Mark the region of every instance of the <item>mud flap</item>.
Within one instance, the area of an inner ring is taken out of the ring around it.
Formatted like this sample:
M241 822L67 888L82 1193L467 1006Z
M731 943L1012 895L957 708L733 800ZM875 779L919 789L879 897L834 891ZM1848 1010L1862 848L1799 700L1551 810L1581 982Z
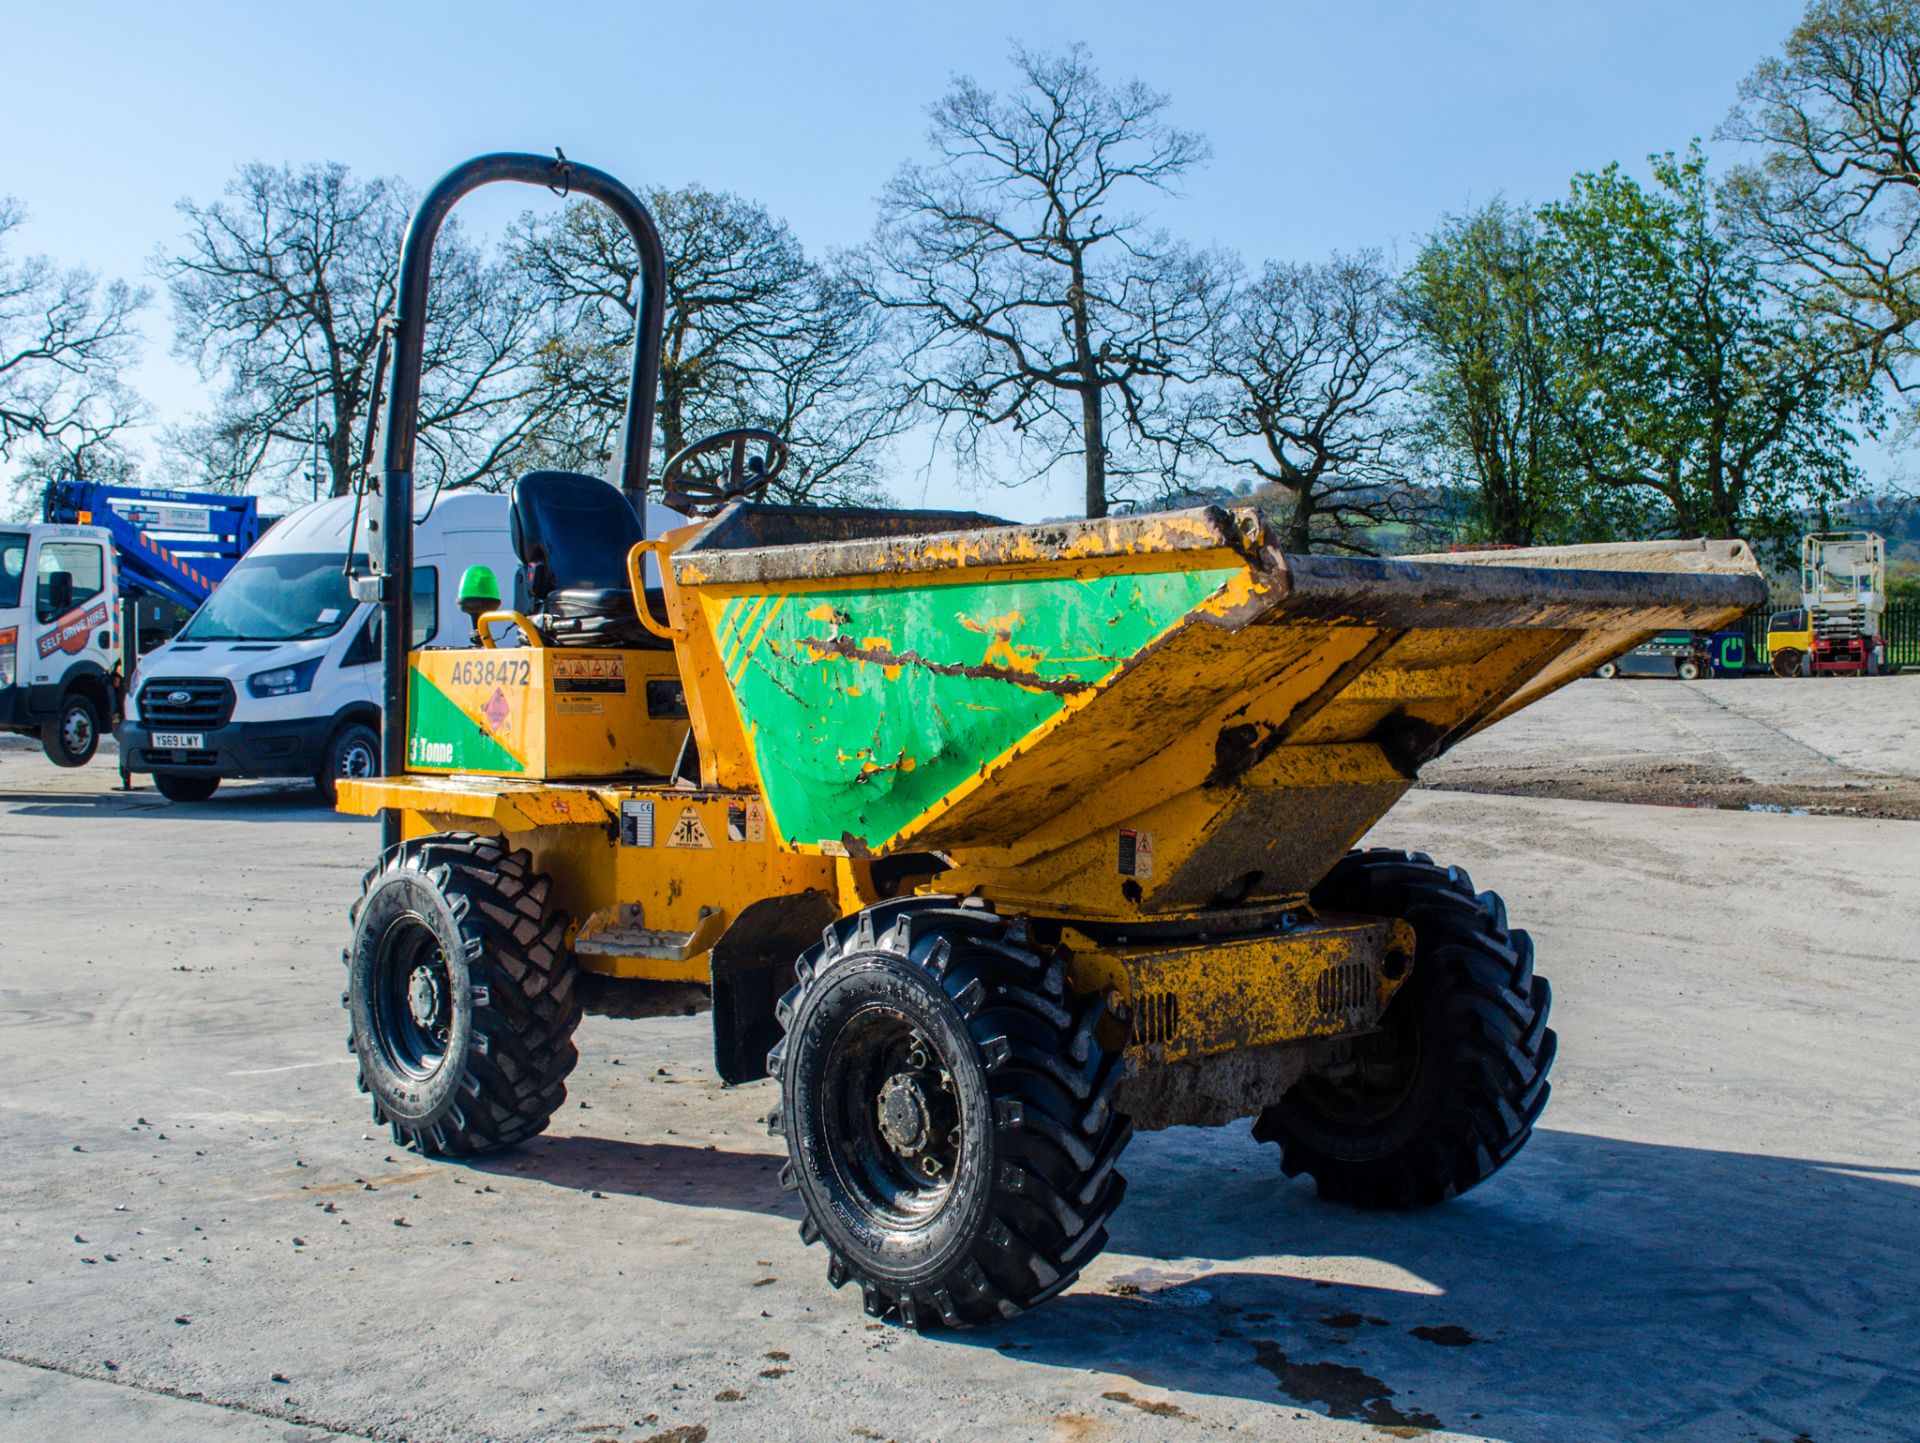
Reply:
M774 1004L794 984L796 960L839 915L832 899L826 892L812 891L763 899L744 908L710 953L716 1069L725 1084L739 1084L767 1077L766 1055L781 1035Z

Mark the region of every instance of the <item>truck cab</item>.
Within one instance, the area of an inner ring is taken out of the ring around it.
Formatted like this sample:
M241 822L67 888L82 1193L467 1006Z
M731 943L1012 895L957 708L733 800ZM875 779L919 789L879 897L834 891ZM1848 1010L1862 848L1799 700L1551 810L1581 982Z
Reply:
M55 764L80 767L92 758L101 735L115 720L119 690L120 599L111 536L101 527L75 524L37 524L0 528L0 730L37 737Z

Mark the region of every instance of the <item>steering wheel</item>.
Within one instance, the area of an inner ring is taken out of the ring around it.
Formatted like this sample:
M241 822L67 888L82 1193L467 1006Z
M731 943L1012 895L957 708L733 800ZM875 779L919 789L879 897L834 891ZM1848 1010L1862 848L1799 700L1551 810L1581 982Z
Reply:
M688 515L711 516L734 501L759 497L783 469L789 449L785 440L772 431L756 427L739 427L716 432L690 443L667 460L660 478L664 501L675 510ZM711 455L724 452L726 457L700 465L694 464ZM759 447L759 454L749 454L750 444Z

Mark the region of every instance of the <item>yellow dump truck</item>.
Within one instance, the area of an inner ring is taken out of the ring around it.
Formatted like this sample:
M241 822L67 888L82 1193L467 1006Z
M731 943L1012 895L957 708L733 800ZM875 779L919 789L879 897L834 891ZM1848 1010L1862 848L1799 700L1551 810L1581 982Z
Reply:
M1410 852L1353 849L1435 755L1664 629L1715 630L1762 599L1764 586L1744 545L1706 542L1389 561L1282 555L1258 512L1212 508L1025 526L971 514L777 506L758 500L786 453L767 433L724 432L667 461L659 485L693 522L650 537L645 518L663 264L650 217L623 185L586 167L509 155L469 163L429 194L407 240L382 462L370 471L373 571L357 585L385 605L386 776L340 786L342 809L385 818L386 845L353 909L346 998L362 1087L400 1142L434 1156L476 1154L539 1134L563 1099L583 1004L627 1016L710 1010L718 1074L735 1084L772 1076L805 1241L824 1244L831 1283L858 1283L869 1312L923 1326L988 1323L1057 1294L1098 1251L1125 1186L1118 1162L1133 1130L1254 1118L1254 1133L1330 1198L1373 1208L1433 1204L1484 1181L1520 1149L1546 1100L1555 1043L1529 937L1461 871ZM628 224L644 260L631 405L617 480L539 472L514 487L514 604L473 579L477 650L409 649L409 507L426 269L437 224L466 189L506 178L597 196Z

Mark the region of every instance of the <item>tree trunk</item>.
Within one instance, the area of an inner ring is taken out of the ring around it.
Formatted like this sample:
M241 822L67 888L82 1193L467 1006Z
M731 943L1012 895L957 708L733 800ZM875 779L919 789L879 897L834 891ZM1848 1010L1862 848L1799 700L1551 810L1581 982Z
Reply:
M1088 384L1081 390L1085 465L1085 513L1088 518L1099 518L1108 515L1108 503L1106 487L1106 449L1104 443L1103 388L1096 384Z

